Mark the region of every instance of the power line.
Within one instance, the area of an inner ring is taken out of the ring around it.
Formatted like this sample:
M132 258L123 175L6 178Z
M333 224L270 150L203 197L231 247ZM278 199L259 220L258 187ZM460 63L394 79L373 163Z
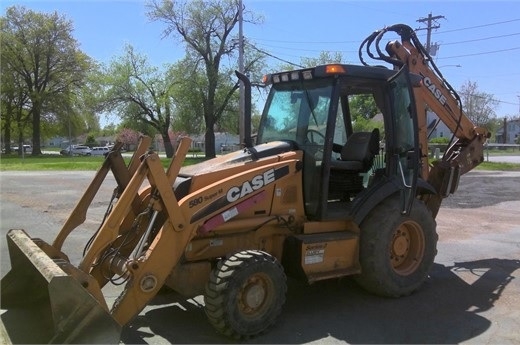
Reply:
M497 25L513 22L518 21L520 21L520 18L516 19L515 19L504 21L491 23L474 26L456 29L449 30L436 32L436 34L442 34L447 33L454 32L479 28Z
M301 65L300 65L284 59L278 57L261 49L257 48L257 47L250 43L248 43L249 46L261 53L278 60L289 64L296 67L303 68L305 67Z
M442 45L450 45L457 44L474 42L479 41L494 39L499 38L509 37L513 36L520 35L520 33L514 33L510 34L507 34L495 36L493 36L482 38L469 40L454 42L446 43L442 43Z
M280 43L291 44L341 44L355 43L359 43L359 40L337 41L295 41L279 40L275 40L259 38L250 37L256 41L260 41ZM514 19L504 21L496 22L489 23L475 26L467 27L460 28L442 31L436 31L436 34L441 34L460 31L468 30L485 27L503 24L520 21L520 18ZM423 31L427 28L422 28ZM421 18L426 20L428 18Z
M274 42L277 43L298 44L337 44L354 43L359 44L360 40L344 41L293 41L279 40L275 40L250 37L256 41Z
M475 56L491 54L503 52L506 52L520 49L520 47L513 47L515 48L511 48L499 50L490 51L474 53L470 54L457 55L455 56L441 57L437 58L438 60L445 59L457 58L464 57Z
M324 51L333 52L352 53L356 53L357 55L358 50L345 50L325 49L316 49L296 48L291 48L273 45L265 44L261 43L260 45L264 47L280 49L294 51L299 51L316 52L320 52Z

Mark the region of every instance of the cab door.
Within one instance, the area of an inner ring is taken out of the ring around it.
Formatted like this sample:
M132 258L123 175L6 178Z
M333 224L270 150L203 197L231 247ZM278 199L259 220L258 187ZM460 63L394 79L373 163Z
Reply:
M417 116L412 86L407 65L401 68L399 72L388 80L390 89L390 100L392 115L392 130L393 136L387 141L391 147L391 171L396 177L395 181L398 181L401 198L401 211L404 215L409 213L416 194L416 188L420 165L420 153L418 137Z

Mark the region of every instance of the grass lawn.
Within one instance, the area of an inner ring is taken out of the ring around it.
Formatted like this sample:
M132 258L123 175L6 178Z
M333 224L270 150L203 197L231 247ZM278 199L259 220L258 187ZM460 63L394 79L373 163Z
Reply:
M104 156L64 156L57 154L46 154L35 157L31 156L20 157L16 154L12 154L10 155L2 155L0 158L0 171L69 171L92 170L94 171L100 168L104 160ZM183 165L191 165L205 160L205 158L197 158L187 157ZM161 158L161 162L165 168L169 166L171 160L166 158ZM123 157L127 165L130 161L130 157Z
M487 162L485 161L478 166L477 165L476 170L484 170L503 171L520 171L520 164L511 163L493 162Z
M66 171L95 170L99 169L105 157L99 156L64 156L57 154L46 154L35 157L29 155L22 158L15 154L5 155L0 156L0 171ZM509 163L489 162L485 161L475 169L479 170L512 171L520 171L520 164ZM204 161L206 159L202 156L196 157L192 157L188 155L183 165L189 165ZM170 159L166 158L160 158L164 167L167 168L170 163ZM130 162L130 157L124 157L126 164Z

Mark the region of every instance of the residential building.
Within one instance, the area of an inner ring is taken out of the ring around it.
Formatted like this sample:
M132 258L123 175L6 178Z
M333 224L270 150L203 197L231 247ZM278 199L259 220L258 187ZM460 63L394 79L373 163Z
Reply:
M504 119L504 125L497 130L496 137L496 143L514 144L518 143L518 139L520 136L520 118L516 119L511 119L513 120Z

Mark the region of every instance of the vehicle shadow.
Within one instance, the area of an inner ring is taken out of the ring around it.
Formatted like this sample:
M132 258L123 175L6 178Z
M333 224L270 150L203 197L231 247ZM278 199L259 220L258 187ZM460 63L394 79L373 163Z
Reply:
M513 277L513 272L520 268L520 260L495 259L457 263L453 266L434 264L430 277L420 290L408 297L397 299L383 298L371 295L357 286L351 278L319 282L311 285L290 280L287 298L279 323L261 336L240 343L304 343L326 339L330 341L353 343L432 343L447 344L467 341L485 332L491 326L491 321L478 314L493 307ZM177 294L171 293L157 297L152 309L140 316L123 329L122 343L238 343L215 332L206 319L202 304L193 300L179 299Z

